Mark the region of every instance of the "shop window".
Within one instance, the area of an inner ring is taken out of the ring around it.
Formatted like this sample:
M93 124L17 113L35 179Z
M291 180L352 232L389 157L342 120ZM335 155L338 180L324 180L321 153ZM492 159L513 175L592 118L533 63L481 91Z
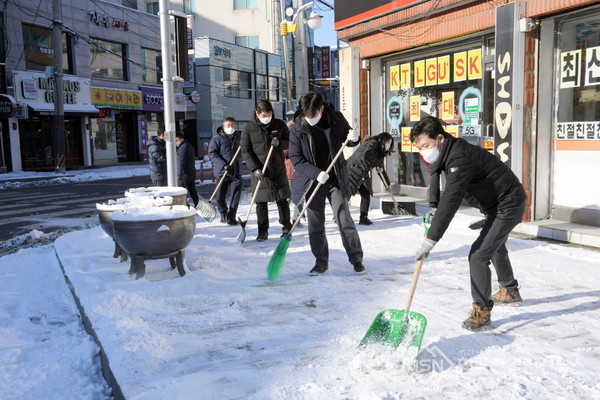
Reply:
M142 71L143 81L146 83L161 84L162 74L161 69L162 63L161 58L161 54L159 51L148 49L142 48L142 65L143 63Z
M125 45L120 43L105 41L98 39L90 39L91 62L92 72L92 77L97 78L103 78L119 80L126 80L126 70Z
M253 9L258 8L258 0L234 0L234 10Z
M250 78L250 73L246 72L239 71L227 69L223 69L223 82L225 90L224 96L228 97L250 99L251 97L251 93L249 89L251 89Z
M54 55L52 39L52 30L47 28L38 27L33 25L23 24L22 28L24 44L24 56L27 70L31 70L44 71L46 67L54 65ZM63 60L62 65L64 73L73 74L73 67L71 47L71 36L63 33L62 38L62 48Z
M260 47L259 42L259 37L258 35L254 35L252 36L236 36L235 39L235 43L238 45L250 48L256 49Z
M422 162L416 148L412 146L409 137L411 128L420 120L427 116L435 116L443 121L446 131L456 137L460 137L476 145L483 145L484 140L482 134L484 104L482 92L482 81L484 75L482 57L483 51L482 46L471 46L438 53L414 53L415 55L386 62L386 98L385 111L388 131L397 139L399 152L397 180L401 184L424 187L429 185L429 173L427 165Z

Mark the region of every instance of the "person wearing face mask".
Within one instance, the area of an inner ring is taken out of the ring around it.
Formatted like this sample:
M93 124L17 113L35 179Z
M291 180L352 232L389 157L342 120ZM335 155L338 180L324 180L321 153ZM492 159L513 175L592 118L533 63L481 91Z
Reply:
M260 185L255 199L258 228L257 241L261 242L268 239L269 220L268 213L268 202L276 202L279 216L279 222L282 226L282 237L291 230L290 211L288 200L291 196L285 165L283 150L288 149L289 137L289 130L287 126L282 120L273 118L274 111L271 103L267 100L260 100L257 104L252 118L245 126L241 135L241 153L248 167L252 171L251 182L253 193L257 185ZM265 173L263 173L267 156L271 145L274 149Z
M392 153L391 146L393 142L392 136L387 132L383 132L366 140L349 158L347 162L349 170L349 179L353 194L358 192L361 196L359 225L370 225L374 223L368 218L368 214L370 203L370 199L373 193L369 174L374 167L377 173L382 175L386 181L386 187L389 187L389 179L384 169L384 161L386 156Z
M339 157L329 173L325 172L347 138L349 147L358 146L360 138L358 131L352 130L345 118L329 104L324 103L323 97L317 93L309 92L300 98L300 108L295 115L295 122L291 129L289 156L295 168L292 197L292 201L297 205L305 195L308 199L319 182L321 185L310 203L306 205L310 248L315 258L315 266L310 270L309 275L322 275L329 271L329 251L325 228L325 207L327 196L331 196L331 205L347 256L356 274L364 274L366 270L363 264L363 251L357 230L349 210L348 201L352 194L349 182L347 165L344 157Z
M240 145L241 132L237 130L236 120L232 117L226 117L210 141L208 153L210 159L213 164L213 169L218 177L219 181L227 171L227 176L223 178L223 182L217 194L217 205L221 218L221 223L232 225L237 225L237 211L242 189L241 164L239 155L234 161L232 159ZM229 205L227 202L227 196L230 193Z
M429 194L430 205L437 208L426 236L416 252L416 260L427 256L444 234L464 198L472 206L479 208L485 216L485 222L480 234L471 247L468 257L471 281L472 309L469 316L462 324L463 328L474 331L480 331L491 324L491 310L494 305L520 305L522 301L505 244L512 229L521 222L526 208L526 195L524 189L517 176L498 158L479 146L472 145L460 138L457 139L445 132L439 119L430 116L422 119L411 130L410 139L419 151L425 162L429 164L432 182ZM490 263L494 266L500 286L497 293L491 294L491 275L489 267ZM445 190L440 194L434 187L439 187L439 175L443 172L446 178Z
M186 188L196 208L199 200L195 185L196 173L195 163L196 153L194 148L185 138L182 132L177 132L176 135L177 159L177 174L178 186Z

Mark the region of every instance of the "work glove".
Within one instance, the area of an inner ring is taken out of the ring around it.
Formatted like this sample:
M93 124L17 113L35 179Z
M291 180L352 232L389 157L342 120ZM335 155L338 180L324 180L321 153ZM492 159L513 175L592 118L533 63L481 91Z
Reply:
M433 208L432 209L422 216L423 226L425 230L424 236L427 236L428 233L436 210L437 209Z
M261 169L255 169L253 172L253 173L255 177L258 181L262 181L262 180L264 177L264 175Z
M379 167L376 168L376 173L378 174L382 174L384 171L384 169Z
M325 184L329 178L329 174L324 171L321 171L317 177L317 181L321 184Z
M417 250L415 256L415 260L418 261L422 258L424 258L428 257L429 253L434 247L437 243L438 242L427 238L423 240L423 241Z
M278 148L280 146L280 142L279 138L275 137L273 137L271 141L271 146L275 148Z
M350 130L347 136L347 137L351 142L355 142L359 141L360 137L360 134L358 130Z
M234 169L233 168L230 164L227 164L223 166L222 170L225 172L230 172Z

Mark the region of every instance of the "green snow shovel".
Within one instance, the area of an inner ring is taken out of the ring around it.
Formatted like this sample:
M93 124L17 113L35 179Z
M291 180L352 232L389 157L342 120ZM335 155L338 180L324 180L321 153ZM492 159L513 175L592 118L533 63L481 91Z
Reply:
M418 354L422 341L427 323L426 318L422 315L418 313L410 311L410 308L423 262L423 257L417 261L417 262L405 310L388 309L381 312L377 315L358 346L358 348L364 347L376 343L380 343L388 345L393 349L400 347L406 350L412 349L414 354Z
M311 195L305 204L293 225L289 233L284 236L274 252L267 267L267 276L270 281L276 281L281 271L292 237L292 233L300 221L322 184L318 182ZM342 154L349 141L347 138L343 143L340 149L329 165L325 172L329 174L329 173L334 166L336 162Z
M237 237L237 241L241 244L245 243L246 234L245 227L249 218L252 208L254 204L260 187L263 181L264 180L269 179L265 176L262 180L258 180L250 204L244 221L243 222L239 216L238 218L238 222L241 228L241 230ZM267 154L264 165L262 169L263 177L266 173L267 169L274 147L271 145Z

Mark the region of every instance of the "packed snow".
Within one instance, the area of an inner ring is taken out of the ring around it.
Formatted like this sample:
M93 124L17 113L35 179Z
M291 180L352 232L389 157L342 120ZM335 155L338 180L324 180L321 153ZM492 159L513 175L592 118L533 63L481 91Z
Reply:
M415 398L488 399L600 398L600 385L597 376L600 366L600 254L597 250L512 236L507 245L525 303L520 307L494 307L491 329L475 334L460 328L471 304L467 253L478 232L466 228L475 218L458 213L444 237L425 261L410 310L426 317L427 325L418 360L403 350L389 351L386 346L371 345L360 351L356 348L376 315L386 309L404 309L415 265L414 253L424 233L418 217L385 215L376 209L369 213L375 225L358 227L365 254L366 275L356 276L347 259L334 223L326 223L330 252L330 272L322 276L308 276L314 260L309 248L306 226L295 230L277 283L266 280L266 266L280 240L276 208L271 204L269 241L256 243L256 220L253 212L246 226L247 240L242 246L235 240L241 228L198 219L195 235L185 252L187 274L181 278L166 259L146 260L146 276L138 280L128 273L129 263L112 258L114 244L99 226L62 235L53 243L20 251L0 258L0 278L4 286L0 294L0 397L4 399L109 399L112 393L101 375L97 344L85 332L58 260L94 329L121 390L127 399L411 399ZM246 194L237 214L245 216L249 200Z

